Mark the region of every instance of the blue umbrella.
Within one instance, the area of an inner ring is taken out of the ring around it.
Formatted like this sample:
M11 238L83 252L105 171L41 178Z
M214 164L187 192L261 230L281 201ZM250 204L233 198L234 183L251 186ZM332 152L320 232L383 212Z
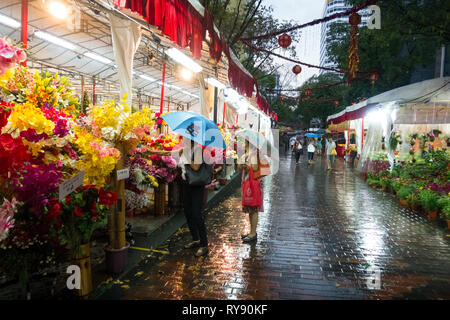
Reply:
M177 133L200 144L201 145L209 147L225 149L226 145L220 130L218 126L212 121L197 113L186 111L177 111L161 116L161 117L175 133Z
M321 136L317 134L312 133L308 133L304 135L307 137L314 138L320 138Z

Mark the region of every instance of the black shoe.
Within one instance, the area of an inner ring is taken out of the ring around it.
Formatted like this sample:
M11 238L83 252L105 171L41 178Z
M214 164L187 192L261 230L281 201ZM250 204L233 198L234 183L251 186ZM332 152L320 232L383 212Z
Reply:
M247 243L252 242L257 240L257 235L256 233L254 237L252 237L246 236L243 240L244 243Z
M201 246L200 245L200 240L196 240L198 241L194 241L184 246L185 249L189 249L197 247Z
M243 239L249 236L247 235L249 234L242 234L241 237L241 239Z

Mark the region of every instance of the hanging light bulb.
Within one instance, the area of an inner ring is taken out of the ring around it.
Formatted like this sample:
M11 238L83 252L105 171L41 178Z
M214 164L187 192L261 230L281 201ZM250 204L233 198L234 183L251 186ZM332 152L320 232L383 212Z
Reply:
M181 71L181 75L184 80L190 80L192 78L193 74L190 70L183 68Z
M50 13L55 17L59 19L65 19L69 15L70 9L68 5L65 2L61 1L54 0L50 0L48 3L47 7Z

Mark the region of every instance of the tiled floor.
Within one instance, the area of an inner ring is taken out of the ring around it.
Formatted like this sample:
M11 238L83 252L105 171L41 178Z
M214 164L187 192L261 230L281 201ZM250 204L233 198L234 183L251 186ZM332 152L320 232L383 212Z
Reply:
M210 252L206 258L195 258L192 251L183 249L184 244L190 240L186 227L172 237L160 248L162 252L153 252L124 280L114 285L102 298L107 299L450 299L450 238L446 229L400 206L394 196L370 188L342 162L336 162L336 170L327 173L325 162L320 159L308 168L305 155L297 166L289 156L282 157L279 172L265 180L265 212L260 214L257 243L250 245L241 243L240 236L248 227L247 216L241 212L239 191L208 213L207 224L209 234Z

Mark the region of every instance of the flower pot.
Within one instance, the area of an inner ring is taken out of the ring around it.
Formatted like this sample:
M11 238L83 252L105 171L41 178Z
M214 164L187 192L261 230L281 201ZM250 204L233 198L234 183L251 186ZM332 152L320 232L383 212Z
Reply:
M155 188L155 198L154 203L155 207L154 208L154 212L156 216L162 216L166 215L167 212L166 207L166 184L164 183L160 183L158 188Z
M428 219L431 220L436 220L438 215L438 213L435 209L435 211L429 210L427 210Z
M90 243L80 245L80 251L76 253L73 253L73 264L78 265L80 269L80 289L75 291L77 296L84 297L92 292L92 273L91 268L90 247Z
M130 245L131 244L127 242L125 247L124 247L120 249L113 249L108 246L104 248L105 252L105 255L106 269L108 273L113 273L117 274L123 272L126 266L127 262L128 248L129 250Z
M408 203L406 199L404 199L400 198L400 204L404 207L408 207Z

